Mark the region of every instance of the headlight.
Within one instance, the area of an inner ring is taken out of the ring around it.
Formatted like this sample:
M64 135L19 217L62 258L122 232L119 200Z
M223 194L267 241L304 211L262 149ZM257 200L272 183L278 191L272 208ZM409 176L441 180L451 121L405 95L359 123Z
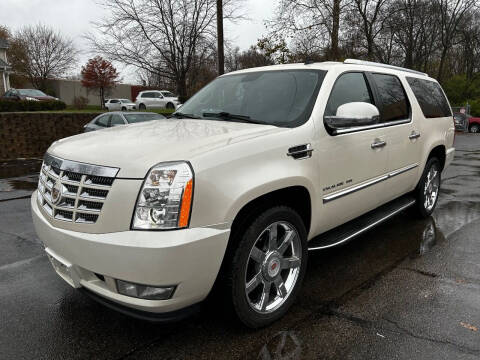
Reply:
M138 198L135 210L133 224L133 229L173 229L184 228L188 226L190 216L193 192L193 173L189 164L185 162L170 162L156 165L149 172L146 178Z
M38 99L30 97L25 97L25 100L30 101L40 101Z

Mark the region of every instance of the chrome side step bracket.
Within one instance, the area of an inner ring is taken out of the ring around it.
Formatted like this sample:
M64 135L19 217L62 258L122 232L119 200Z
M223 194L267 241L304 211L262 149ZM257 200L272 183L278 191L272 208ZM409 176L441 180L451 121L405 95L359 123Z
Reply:
M353 220L328 231L316 237L309 241L308 246L309 251L325 249L343 244L353 239L394 216L404 210L415 204L416 201L412 195L405 195L396 199Z

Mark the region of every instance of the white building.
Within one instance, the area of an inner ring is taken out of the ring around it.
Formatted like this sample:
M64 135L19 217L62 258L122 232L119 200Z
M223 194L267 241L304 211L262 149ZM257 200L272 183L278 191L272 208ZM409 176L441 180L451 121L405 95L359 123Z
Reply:
M11 69L10 65L8 64L6 52L8 47L8 43L5 39L0 39L0 96L1 96L10 88L9 77L9 73Z

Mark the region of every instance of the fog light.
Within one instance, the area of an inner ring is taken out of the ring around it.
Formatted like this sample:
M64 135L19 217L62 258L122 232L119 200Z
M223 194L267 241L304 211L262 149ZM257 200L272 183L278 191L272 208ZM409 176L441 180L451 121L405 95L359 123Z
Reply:
M173 294L175 287L174 286L166 287L156 287L132 283L121 280L116 280L118 293L128 296L133 297L144 299L153 300L165 300L170 299Z

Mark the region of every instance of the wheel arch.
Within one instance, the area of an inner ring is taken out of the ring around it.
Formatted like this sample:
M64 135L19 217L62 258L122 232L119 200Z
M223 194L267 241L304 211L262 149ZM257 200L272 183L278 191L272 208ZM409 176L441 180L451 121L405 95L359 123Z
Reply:
M283 205L291 207L299 214L303 221L308 235L311 226L312 216L312 204L311 193L306 186L300 185L294 185L277 189L260 195L251 199L243 204L236 213L231 226L231 231L227 246L225 257L227 260L234 250L236 245L240 239L238 235L242 226L246 226L261 212L266 210L271 207L278 205Z
M278 205L283 205L291 207L298 212L304 223L308 235L312 219L312 204L311 191L304 185L292 185L280 188L264 193L245 202L240 206L236 212L232 222L230 236L228 240L227 246L219 273L221 280L225 272L225 267L228 266L228 262L232 257L237 245L241 238L239 229L251 222L259 213L271 207Z
M445 145L441 144L443 145L438 145L434 147L433 147L428 156L424 165L424 168L430 158L435 157L439 159L441 167L441 170L443 170L445 165L446 159L446 149Z

